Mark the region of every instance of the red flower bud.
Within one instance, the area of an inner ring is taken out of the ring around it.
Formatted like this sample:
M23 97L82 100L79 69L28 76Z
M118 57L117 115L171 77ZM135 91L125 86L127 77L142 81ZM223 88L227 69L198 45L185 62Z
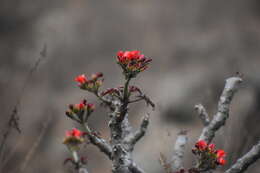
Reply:
M132 58L132 55L130 51L125 51L123 55L123 57L124 57L129 60Z
M226 164L226 160L221 157L217 159L217 163L220 165L225 165Z
M134 77L140 72L145 70L149 64L149 63L151 60L150 58L146 58L143 54L140 53L140 51L135 50L133 51L124 51L126 52L120 51L117 54L118 65L119 63L122 68L123 68L124 72L124 74L128 75L128 77L130 76Z
M123 51L119 51L117 54L117 56L118 58L123 57L124 53Z
M79 82L80 85L81 83L81 85L87 82L87 79L85 75L84 74L77 76L75 79L75 81Z
M211 152L213 152L215 149L215 144L209 144L208 147Z
M66 136L63 142L64 144L68 146L72 149L76 149L77 151L79 144L83 143L84 140L83 135L84 137L84 133L79 130L75 128L71 129L73 130L67 131L66 132Z
M95 105L93 104L87 104L87 109L90 111L94 111L95 107Z
M75 128L74 128L70 131L66 131L66 137L75 137L79 138L82 137L83 133L79 130Z
M226 154L224 150L217 150L216 152L217 158L220 158L226 156Z
M195 145L195 147L199 149L200 150L205 150L207 148L207 144L206 141L202 140L199 140Z
M76 104L75 107L80 110L84 109L85 105L86 104L80 103L78 104Z

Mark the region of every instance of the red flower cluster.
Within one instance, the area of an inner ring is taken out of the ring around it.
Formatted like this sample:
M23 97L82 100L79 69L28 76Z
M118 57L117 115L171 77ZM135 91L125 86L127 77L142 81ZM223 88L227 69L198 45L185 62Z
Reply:
M218 150L216 151L217 159L217 163L221 165L225 165L226 164L226 160L223 158L227 155L226 154L224 150Z
M70 103L69 108L66 112L66 115L70 118L79 122L83 122L84 120L84 114L86 113L88 117L94 110L95 109L95 105L91 103L87 103L87 100L83 99L85 100L83 100L78 104L73 104L75 105L71 104Z
M215 144L209 144L205 141L203 140L199 140L195 145L195 149L194 147L193 152L194 154L199 156L200 164L202 167L206 167L205 166L212 169L216 167L218 165L225 165L226 161L224 158L226 155L225 151L223 150L216 150L215 148Z
M119 51L117 54L117 59L118 63L122 68L124 72L124 74L128 77L135 77L138 73L143 71L148 68L149 63L153 60L150 58L146 58L142 53L141 55L140 51L135 50L133 51Z
M84 75L86 74L84 74L77 76L75 79L75 81L79 82L79 84L83 84L88 82L86 81L88 81L86 76Z
M205 150L208 146L208 144L203 140L198 141L195 145L195 147L199 149L200 150Z
M84 142L83 136L86 134L75 128L71 129L73 130L67 131L66 132L66 136L63 142L66 145L72 149L78 149L78 145Z
M70 137L81 138L83 136L83 132L82 132L79 130L75 128L71 129L73 130L67 131L66 132L66 137Z
M97 93L100 86L102 85L103 81L103 74L101 73L94 73L96 74L92 74L90 79L88 79L85 75L85 74L80 75L75 78L75 81L79 82L78 83L78 85L81 89L88 90L88 91Z

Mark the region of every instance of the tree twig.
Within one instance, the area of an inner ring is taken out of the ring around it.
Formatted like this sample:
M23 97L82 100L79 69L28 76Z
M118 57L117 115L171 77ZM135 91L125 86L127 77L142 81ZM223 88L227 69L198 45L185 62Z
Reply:
M204 127L201 134L199 138L199 140L204 140L210 143L214 137L217 130L218 130L225 124L226 120L229 116L229 108L234 95L236 92L240 83L242 82L242 79L239 77L231 77L227 79L226 82L224 89L221 95L219 100L217 112L216 114L208 125Z
M112 156L112 149L109 143L106 142L106 140L100 137L96 136L88 126L85 122L84 127L87 132L87 135L89 140L91 143L99 148L101 152L105 153L109 158L110 160Z
M259 140L258 144L254 145L249 152L248 152L234 163L225 173L241 173L247 170L248 167L257 161L260 157L260 142Z
M140 127L136 132L132 133L131 133L126 137L125 141L131 145L134 146L145 134L147 130L149 123L149 114L148 114L146 115L142 118L142 119Z

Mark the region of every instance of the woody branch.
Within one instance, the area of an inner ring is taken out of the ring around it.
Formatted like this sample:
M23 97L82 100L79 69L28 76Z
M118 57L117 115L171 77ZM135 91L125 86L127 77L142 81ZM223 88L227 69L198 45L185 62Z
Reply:
M203 140L209 143L211 142L215 135L216 131L218 131L221 127L225 125L225 123L229 116L229 113L230 105L234 95L237 91L239 85L242 81L243 80L239 77L231 77L227 79L226 82L224 89L220 97L218 105L217 113L214 115L212 120L211 120L208 124L207 115L201 106L198 108L202 110L201 116L199 117L204 117L206 118L202 118L203 122L203 123L205 126L202 131L201 136L200 134L199 140Z
M184 168L183 162L185 147L187 143L188 140L187 135L187 131L183 130L181 131L180 131L178 135L175 143L172 157L171 162L171 169L176 172Z
M241 173L246 171L248 167L257 161L260 157L260 141L255 145L253 146L249 152L248 152L234 163L225 173Z
M130 86L131 79L135 78L137 74L146 69L151 59L146 58L137 51L130 51L122 52L118 52L117 61L123 70L125 78L125 82L124 86L116 88L110 88L100 93L98 88L103 84L102 73L93 74L89 80L85 75L79 75L76 79L81 89L94 93L104 105L108 106L110 111L109 116L110 140L108 142L97 133L90 128L88 124L88 118L94 109L94 105L89 103L84 99L80 104L70 105L69 109L66 113L68 117L84 126L86 135L91 143L101 150L112 162L112 173L145 173L133 160L132 153L136 144L146 133L149 123L149 115L143 116L140 126L137 130L133 130L128 118L128 111L131 104L144 100L149 106L155 107L154 103L136 86ZM196 173L200 172L207 173L213 172L217 166L226 164L225 158L226 152L220 149L216 150L215 145L211 143L216 133L225 123L229 116L229 110L231 102L242 80L239 76L227 78L224 89L220 97L216 114L210 119L206 110L201 104L195 106L204 127L198 141L192 150L197 158L197 163L195 167L187 170L190 173ZM174 147L172 158L169 163L162 153L160 160L167 173L185 173L183 162L184 152L187 141L186 131L181 131L178 135ZM87 173L84 162L77 154L80 144L84 141L82 132L76 129L74 129L67 134L64 142L72 153L74 159L72 161L79 172ZM242 173L260 157L260 142L247 153L243 156L229 169L224 173Z

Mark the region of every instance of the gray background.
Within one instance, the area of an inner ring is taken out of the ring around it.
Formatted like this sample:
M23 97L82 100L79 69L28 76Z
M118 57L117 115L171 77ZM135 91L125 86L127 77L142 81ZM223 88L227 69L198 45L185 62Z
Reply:
M260 2L256 0L220 0L216 1L198 0L110 0L103 1L90 0L0 0L0 104L1 114L0 129L2 134L14 106L22 94L21 103L18 109L22 134L13 131L7 142L6 154L7 160L2 163L2 172L8 173L17 172L35 173L52 172L58 173L71 172L71 165L62 166L62 161L70 155L62 143L65 130L78 126L64 116L64 112L68 103L75 103L84 98L96 103L95 97L77 88L74 77L82 73L90 74L101 71L105 74L105 87L114 87L122 84L123 80L120 69L115 62L115 55L118 50L140 50L147 56L153 58L152 66L140 75L133 83L139 86L153 99L157 106L155 111L145 107L144 103L137 104L131 112L131 121L137 128L140 118L148 111L151 115L151 123L146 137L137 145L134 156L143 169L151 173L163 172L158 160L159 151L170 157L175 136L180 129L187 129L189 138L185 163L186 167L191 167L193 157L190 150L200 133L202 126L193 109L194 104L203 103L211 115L216 111L217 101L223 87L225 79L238 71L244 74L244 83L232 104L230 117L226 126L219 131L214 141L219 148L223 148L228 152L226 168L251 147L260 137L259 117L260 107L260 56ZM91 172L110 172L110 161L94 147L89 144L81 154L88 156L88 167ZM108 119L105 108L98 106L91 120L91 126L102 133L104 137L109 138L109 133L106 123ZM27 83L26 90L22 91L28 73L37 60L44 44L47 44L47 57L41 61L39 66ZM258 173L259 161L246 172L251 173ZM45 131L41 139L37 143L38 135Z

